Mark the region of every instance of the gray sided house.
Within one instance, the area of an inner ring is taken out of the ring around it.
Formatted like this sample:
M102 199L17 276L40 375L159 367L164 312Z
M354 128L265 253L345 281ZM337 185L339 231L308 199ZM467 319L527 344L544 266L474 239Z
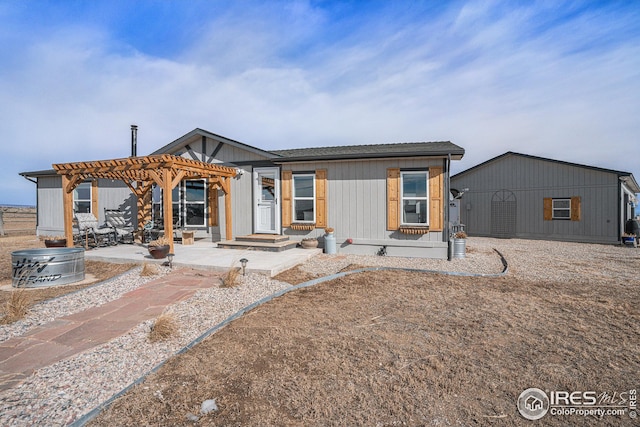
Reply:
M460 199L460 222L465 224L467 233L472 236L507 237L600 243L616 243L620 241L625 222L635 215L634 209L637 204L636 193L640 192L638 184L631 173L577 164L511 152L507 152L455 175L451 177L451 188L465 192Z
M155 155L168 154L212 164L236 168L238 173L231 181L231 235L227 235L225 201L223 192L208 185L207 180L183 180L173 190L173 216L178 228L196 231L196 236L217 242L252 234L286 235L295 240L311 237L322 237L326 227L334 228L338 249L342 253L375 254L382 250L388 255L439 258L448 258L448 218L447 201L450 161L462 159L465 150L450 142L428 142L330 147L267 151L199 129L198 128L150 154ZM103 223L105 209L118 209L125 212L132 225L136 225L136 198L124 183L105 179L84 183L74 191L74 211L91 211ZM61 234L64 228L61 178L52 170L20 174L37 183L38 234ZM152 191L152 210L154 223L163 216L162 192L156 186Z

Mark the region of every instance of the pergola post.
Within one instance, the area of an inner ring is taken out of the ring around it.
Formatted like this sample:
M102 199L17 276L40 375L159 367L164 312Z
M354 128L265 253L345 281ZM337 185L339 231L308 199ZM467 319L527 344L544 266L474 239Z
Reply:
M63 207L64 230L66 241L66 247L74 247L73 234L73 194L74 188L72 188L70 178L66 175L62 175Z
M173 230L173 212L172 189L172 177L170 169L164 169L162 172L163 205L164 213L164 234L167 239L169 239L170 252L174 253Z

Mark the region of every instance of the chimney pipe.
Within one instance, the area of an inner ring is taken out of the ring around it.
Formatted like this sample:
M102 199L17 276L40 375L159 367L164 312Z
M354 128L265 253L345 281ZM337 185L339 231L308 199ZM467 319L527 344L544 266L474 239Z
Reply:
M131 157L136 157L137 155L137 132L138 126L136 125L131 125Z

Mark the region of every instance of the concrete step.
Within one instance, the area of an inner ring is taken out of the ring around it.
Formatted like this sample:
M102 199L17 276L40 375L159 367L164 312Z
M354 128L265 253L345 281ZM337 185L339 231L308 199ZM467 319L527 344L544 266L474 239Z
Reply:
M244 241L230 240L218 242L217 245L218 248L229 249L258 250L263 251L280 252L297 247L297 242L292 241L288 240L278 242L274 242Z
M276 243L290 240L289 239L289 236L278 235L260 234L253 234L245 236L239 236L235 238L235 241L250 242L272 243Z

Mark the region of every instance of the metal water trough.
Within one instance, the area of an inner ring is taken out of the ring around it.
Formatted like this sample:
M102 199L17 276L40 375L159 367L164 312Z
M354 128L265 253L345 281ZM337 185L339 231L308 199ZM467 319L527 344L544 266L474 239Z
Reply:
M85 276L84 249L80 248L49 248L45 249L33 249L16 251L12 252L12 286L26 288L45 287L68 284L84 280Z

